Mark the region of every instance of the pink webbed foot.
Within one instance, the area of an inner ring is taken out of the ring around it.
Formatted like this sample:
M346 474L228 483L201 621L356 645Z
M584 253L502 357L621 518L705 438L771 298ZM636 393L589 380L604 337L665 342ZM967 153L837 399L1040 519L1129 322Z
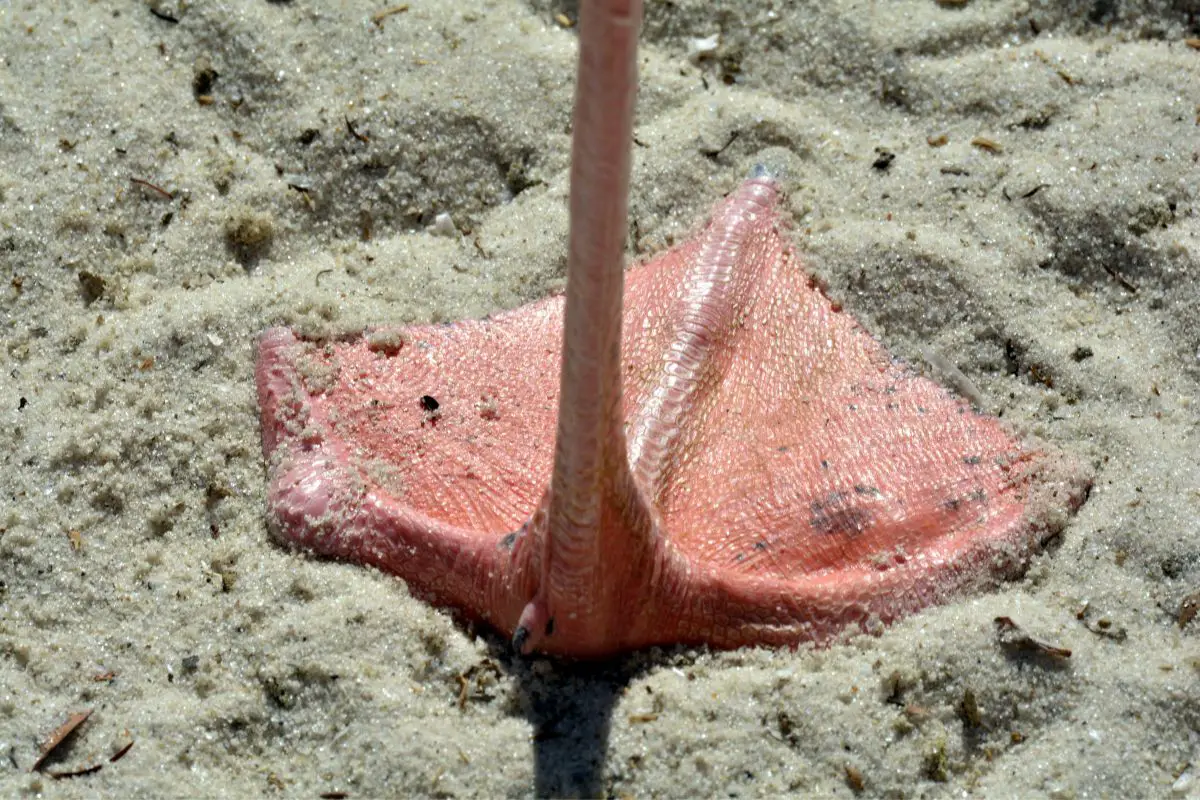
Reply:
M825 640L850 626L868 628L1017 572L1064 515L1082 502L1090 482L1072 462L1020 443L997 421L891 359L877 342L811 284L785 234L774 182L756 177L724 201L694 238L626 275L622 337L624 440L611 448L629 461L611 465L598 486L592 544L570 553L555 548L547 519L562 342L563 298L550 298L483 321L383 331L349 342L305 342L283 329L267 331L259 342L258 387L270 472L270 515L280 538L323 555L374 565L404 578L416 595L520 637L525 648L578 656L599 656L654 644L705 643L720 647ZM567 564L574 584L546 587L548 559ZM575 595L589 597L585 607L571 607Z

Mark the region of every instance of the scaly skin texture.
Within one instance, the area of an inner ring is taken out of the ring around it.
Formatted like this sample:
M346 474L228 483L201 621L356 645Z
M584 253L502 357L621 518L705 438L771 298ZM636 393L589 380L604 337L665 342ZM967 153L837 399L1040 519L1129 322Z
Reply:
M541 651L580 657L601 656L655 644L704 643L719 647L825 640L848 626L871 627L1020 570L1035 547L1058 529L1084 498L1089 481L1067 460L1025 449L993 419L903 366L811 284L783 233L773 182L759 177L722 202L697 237L627 274L624 335L624 406L632 469L624 473L609 462L596 494L603 499L591 546L561 556L572 560L550 636L534 637ZM271 472L271 519L280 538L323 555L375 565L402 577L416 595L512 634L541 580L560 363L563 299L557 296L481 322L409 328L402 333L352 342L307 343L282 328L266 332L259 343L258 387ZM437 412L423 410L421 396L436 398ZM582 594L594 598L586 607L566 604Z
M269 476L269 519L278 538L321 555L378 566L403 578L416 595L510 634L518 650L596 658L656 644L703 643L718 647L824 641L850 626L866 630L1023 568L1029 555L1085 498L1089 479L1068 460L1023 448L999 423L890 359L882 347L811 285L788 241L774 181L754 177L719 205L691 241L622 274L640 0L591 0L582 6L566 293L484 321L382 332L351 342L304 342L283 328L261 336L256 374Z

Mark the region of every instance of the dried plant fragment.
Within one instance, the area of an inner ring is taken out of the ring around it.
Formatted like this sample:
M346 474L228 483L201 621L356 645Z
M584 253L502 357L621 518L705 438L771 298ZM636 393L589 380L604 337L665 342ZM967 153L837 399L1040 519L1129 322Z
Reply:
M1010 653L1030 653L1059 661L1070 658L1072 653L1070 649L1058 647L1035 639L1027 633L1009 617L1001 616L994 619L998 644Z
M54 752L82 723L88 719L92 711L89 709L81 712L74 713L61 725L52 732L42 743L39 756L30 768L30 772L38 771L44 763Z

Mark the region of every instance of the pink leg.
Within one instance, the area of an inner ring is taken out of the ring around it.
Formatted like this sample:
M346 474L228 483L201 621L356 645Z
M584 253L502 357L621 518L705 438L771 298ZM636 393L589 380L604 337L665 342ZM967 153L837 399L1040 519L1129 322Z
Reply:
M598 533L604 517L615 513L649 519L648 511L630 476L623 429L621 343L624 249L637 75L637 45L642 13L642 0L593 0L582 4L570 190L570 224L559 411L553 476L551 481L546 536L542 541L541 582L537 595L525 609L515 636L522 652L536 649L560 609L572 609L576 626L589 610L602 615L615 578L607 568L650 553L649 525L621 526L602 541Z

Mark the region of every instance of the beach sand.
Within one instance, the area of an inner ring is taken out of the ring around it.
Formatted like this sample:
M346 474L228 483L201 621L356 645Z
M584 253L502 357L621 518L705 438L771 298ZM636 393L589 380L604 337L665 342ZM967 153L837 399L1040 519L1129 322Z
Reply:
M536 0L413 0L381 17L382 3L152 2L0 3L0 247L4 324L0 354L0 795L67 797L520 797L538 793L657 797L1200 797L1200 617L1183 625L1200 584L1200 110L1200 7L1194 2L772 2L650 1L644 33L629 242L639 256L678 241L759 162L782 176L796 243L822 287L898 355L924 368L953 366L1015 430L1045 440L1095 471L1092 498L1022 580L819 650L656 651L597 666L515 659L498 637L464 628L413 598L397 578L288 551L269 537L253 372L254 336L276 323L332 335L379 325L479 317L562 289L574 44L573 8ZM40 742L74 712L93 712L42 773L30 773ZM997 642L996 616L1071 656L1015 654ZM97 764L88 776L51 777Z

